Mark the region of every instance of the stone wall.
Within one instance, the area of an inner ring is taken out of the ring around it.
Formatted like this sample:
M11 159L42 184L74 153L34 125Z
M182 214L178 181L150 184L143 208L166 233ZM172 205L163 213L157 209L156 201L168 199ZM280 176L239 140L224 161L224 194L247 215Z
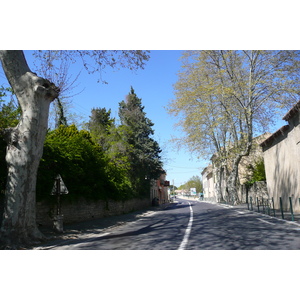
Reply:
M257 197L260 201L263 197L263 199L269 199L267 187L267 183L264 181L260 181L258 182L254 182L253 185L248 188L248 201L252 196L253 202ZM240 191L239 192L239 196L241 200L242 203L246 203L247 192L247 188L246 185L241 185Z
M64 202L62 198L61 212L64 216L64 224L83 221L94 219L101 218L109 216L118 215L146 208L151 206L151 200L147 199L135 199L127 200L123 202L119 201L110 200L106 202L104 201L88 201L84 199L80 199L77 201L72 203L68 202ZM52 216L56 213L56 205L43 202L37 202L37 223L41 225L48 226L53 224Z
M254 184L250 187L248 197L252 197L252 199L254 199L259 198L261 201L262 197L264 199L268 199L269 197L268 195L267 184L265 181L261 181L259 182L254 182Z

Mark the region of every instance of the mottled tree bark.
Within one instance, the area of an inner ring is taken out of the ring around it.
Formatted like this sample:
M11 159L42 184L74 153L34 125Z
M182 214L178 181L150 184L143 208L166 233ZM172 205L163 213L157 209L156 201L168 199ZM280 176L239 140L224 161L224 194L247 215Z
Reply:
M229 201L234 203L235 204L239 203L240 201L238 195L238 184L237 186L238 180L238 170L239 164L242 158L242 156L237 156L234 160L232 164L232 170L231 170L227 179L227 183L228 199Z
M6 159L8 170L8 177L5 195L5 204L3 220L1 228L1 237L2 245L6 245L11 247L29 243L42 238L42 235L38 229L36 223L36 180L39 163L42 156L45 136L47 131L49 108L50 104L58 95L58 90L53 84L31 72L28 66L22 51L0 51L0 57L5 74L18 99L22 112L22 116L19 123L16 127L2 130L4 134L7 145Z
M216 197L216 201L220 203L221 202L224 200L223 197L222 187L222 183L224 179L224 167L223 166L217 167L216 166L216 171L215 169L217 181L215 185Z

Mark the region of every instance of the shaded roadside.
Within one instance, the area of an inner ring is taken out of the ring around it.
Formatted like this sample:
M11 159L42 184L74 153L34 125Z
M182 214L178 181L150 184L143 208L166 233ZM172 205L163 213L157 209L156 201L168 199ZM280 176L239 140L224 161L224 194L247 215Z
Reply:
M295 213L293 210L293 215L291 211L282 211L279 209L274 209L271 207L252 205L250 204L252 203L242 203L235 205L233 205L229 203L224 202L220 203L218 203L211 201L204 201L202 202L206 202L214 204L225 205L230 207L237 208L250 211L264 215L267 215L274 218L283 220L287 221L291 221L299 224L300 226L300 213Z
M53 228L49 226L43 226L39 227L40 231L45 235L46 241L41 243L41 244L30 247L28 249L38 250L47 249L51 249L51 246L62 245L66 242L77 239L84 235L87 237L92 237L98 234L104 233L107 230L116 227L121 226L128 222L133 222L156 211L162 210L168 207L171 203L169 203L156 207L151 207L133 212L121 215L107 217L69 224L64 224L64 229L63 233L55 232Z

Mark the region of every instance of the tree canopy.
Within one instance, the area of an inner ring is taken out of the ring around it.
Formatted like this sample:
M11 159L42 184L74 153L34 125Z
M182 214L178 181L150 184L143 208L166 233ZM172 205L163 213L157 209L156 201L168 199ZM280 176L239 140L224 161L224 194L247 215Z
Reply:
M144 106L142 106L142 101L135 93L133 87L126 98L126 99L119 103L119 114L121 125L125 126L128 129L125 133L124 137L130 148L129 159L131 167L130 176L134 181L136 191L148 191L150 179L157 179L163 171L161 158L160 154L162 150L160 148L157 142L153 138L154 131L152 127L154 125L150 119L146 117L146 113L144 111Z
M203 192L203 187L201 178L197 175L196 176L192 176L189 180L178 188L180 190L190 190L192 188L196 188L196 192L199 193Z
M37 180L37 201L55 201L54 197L50 195L54 178L60 174L69 190L69 194L65 196L66 201L80 198L109 201L109 199L126 200L133 196L143 196L145 191L149 186L149 180L145 180L145 175L155 177L157 173L161 172L161 162L157 164L159 149L158 144L149 136L154 133L152 128L153 124L145 115L141 103L141 99L137 98L137 103L135 115L139 115L139 120L146 122L139 125L131 120L130 115L122 124L116 125L115 119L111 117L111 110L104 108L93 108L86 130L78 130L75 125L61 125L53 130L49 129L44 143L42 159L39 166ZM0 122L9 126L17 125L20 114L19 108L0 98L2 102L0 109ZM4 191L6 180L5 153L5 142L1 141L1 156L0 165L2 166L0 176L1 190ZM153 150L158 151L144 157L144 152L150 154ZM135 190L138 181L140 183L139 190ZM138 130L137 136L132 134ZM138 163L134 160L139 157ZM151 163L151 158L156 157ZM133 156L135 149L137 153ZM153 149L153 145L157 147Z
M135 50L48 50L44 51L41 50L33 52L36 59L35 66L38 70L41 70L46 79L52 79L55 84L62 82L62 83L67 81L61 77L67 74L61 69L66 67L68 63L73 63L77 61L81 61L85 70L90 74L97 73L99 74L99 82L107 83L102 77L104 69L108 67L117 69L124 68L135 70L145 67L145 63L149 60L149 51ZM60 61L60 64L56 63Z
M290 106L299 100L300 84L300 51L263 51L259 50L243 51L221 51L186 51L182 59L182 66L177 83L175 85L175 92L176 98L169 104L168 113L181 118L177 124L185 132L185 137L180 139L180 143L203 158L210 158L214 155L214 164L220 168L227 167L228 176L227 181L231 195L235 194L238 173L238 166L242 157L248 155L251 149L254 134L264 133L275 120L274 115L279 112L282 108Z

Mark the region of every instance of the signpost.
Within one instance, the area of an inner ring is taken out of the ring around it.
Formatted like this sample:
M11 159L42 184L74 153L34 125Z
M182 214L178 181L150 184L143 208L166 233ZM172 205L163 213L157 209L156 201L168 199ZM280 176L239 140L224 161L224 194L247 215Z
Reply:
M52 187L51 195L56 195L57 197L57 213L54 217L54 229L59 232L63 232L63 216L61 213L61 206L60 195L63 194L68 194L68 190L63 181L60 175L58 174L55 179L53 189Z

